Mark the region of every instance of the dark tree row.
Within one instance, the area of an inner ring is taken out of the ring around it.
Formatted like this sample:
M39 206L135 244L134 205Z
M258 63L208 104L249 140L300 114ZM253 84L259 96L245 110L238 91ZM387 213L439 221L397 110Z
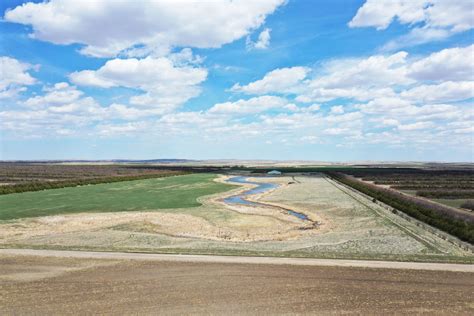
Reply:
M444 189L434 189L432 190L420 190L415 193L419 196L420 196L428 198L451 199L474 199L474 190L464 190L458 189L460 190Z
M474 169L470 168L454 169L432 169L410 168L353 168L346 172L357 177L366 178L381 178L385 177L394 178L404 178L417 177L415 178L445 177L462 176L460 177L473 176L474 174Z
M414 183L421 182L429 182L433 181L438 182L456 182L460 181L467 182L474 182L473 176L466 175L444 176L419 177L418 176L396 177L387 175L383 177L363 177L364 180L386 182L403 182L407 183L416 182Z
M461 182L457 183L425 183L411 184L391 185L391 188L401 190L440 190L442 189L447 190L462 189L466 190L469 189L474 190L474 185L470 183L466 183ZM375 184L379 184L377 181Z
M82 179L69 180L49 182L34 182L0 186L0 195L33 191L39 191L49 189L54 189L87 185L127 181L165 177L186 174L186 172L168 171L164 171L160 173L126 176L120 176L96 178Z
M467 200L469 201L465 201L461 206L461 207L466 209L473 210L474 212L474 200Z
M445 182L449 183L450 182L465 181L470 182L474 181L473 176L469 174L461 175L457 174L453 175L440 175L434 174L430 176L424 175L418 175L414 174L408 175L400 175L396 174L392 175L387 174L382 176L368 176L360 177L367 181L384 182L403 182L407 183L414 182L428 182L432 181L439 182Z
M457 237L462 240L474 244L474 215L452 209L438 204L412 197L406 195L391 189L382 188L372 184L364 182L347 175L335 172L327 172L328 175L336 180L341 182L384 203L417 219L439 229Z

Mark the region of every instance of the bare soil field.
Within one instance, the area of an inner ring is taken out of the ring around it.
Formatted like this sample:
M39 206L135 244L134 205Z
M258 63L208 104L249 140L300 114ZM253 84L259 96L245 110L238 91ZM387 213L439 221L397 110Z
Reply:
M0 315L34 315L99 314L105 315L128 314L279 314L301 313L324 314L417 314L472 315L474 311L472 296L474 289L474 274L459 272L333 267L252 264L111 260L15 256L1 255L0 260Z
M247 185L226 192L198 198L203 206L186 208L127 212L87 213L69 214L12 220L0 222L0 248L27 248L169 253L215 254L265 256L363 259L417 261L474 262L474 255L394 215L373 203L360 197L322 176L296 176L297 182L291 177L249 178L253 181L276 182L280 187L263 194L252 196L252 200L267 204L258 206L230 205L223 202L224 198L251 187ZM285 209L292 209L321 224L316 226L289 214ZM222 177L215 181L224 181Z

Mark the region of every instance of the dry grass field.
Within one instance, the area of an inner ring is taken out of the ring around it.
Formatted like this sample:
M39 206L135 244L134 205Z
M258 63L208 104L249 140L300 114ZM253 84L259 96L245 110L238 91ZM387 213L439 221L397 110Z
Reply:
M293 266L287 265L180 262L108 260L13 256L0 256L0 315L45 315L90 314L112 315L121 314L165 314L169 315L196 314L292 314L296 313L327 314L388 314L467 315L474 313L474 303L472 299L474 273L337 267Z

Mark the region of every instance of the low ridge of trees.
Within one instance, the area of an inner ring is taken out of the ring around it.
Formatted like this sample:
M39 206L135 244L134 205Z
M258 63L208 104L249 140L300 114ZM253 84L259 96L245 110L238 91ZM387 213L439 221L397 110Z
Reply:
M474 244L474 214L469 214L461 211L457 212L451 208L425 200L410 196L404 194L391 189L383 188L373 184L361 181L351 176L336 172L325 172L331 177L340 182L345 184L382 202L419 220L439 229L459 238L464 241Z

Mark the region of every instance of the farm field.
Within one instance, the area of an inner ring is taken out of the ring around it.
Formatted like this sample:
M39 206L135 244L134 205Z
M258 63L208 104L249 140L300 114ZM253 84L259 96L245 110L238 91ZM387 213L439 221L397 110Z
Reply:
M10 219L0 221L0 246L10 248L33 248L178 253L184 253L333 258L474 262L473 254L462 249L389 212L372 202L321 175L312 176L248 178L253 181L278 184L278 188L248 198L265 204L255 205L229 205L222 200L252 186L248 185L234 187L222 182L229 177L204 174L155 179L7 195L0 199L25 196L30 199L9 200ZM303 220L288 213L288 208L308 216L309 221ZM41 217L19 218L26 208L30 217L36 214ZM164 192L173 193L173 198L159 199ZM60 195L58 201L52 194L56 191L69 193ZM115 198L101 198L105 192Z
M76 314L204 314L367 314L427 314L466 315L474 313L472 298L474 274L467 272L408 270L343 267L305 266L261 264L146 261L134 260L58 258L5 255L0 258L2 273L0 277L0 314L69 314L72 310Z
M194 207L201 205L196 199L201 196L213 194L231 189L232 185L210 181L216 176L211 174L193 174L189 175L101 184L83 186L4 195L0 195L0 220L5 220L32 217L84 212L109 212L132 211L145 211L149 210Z

